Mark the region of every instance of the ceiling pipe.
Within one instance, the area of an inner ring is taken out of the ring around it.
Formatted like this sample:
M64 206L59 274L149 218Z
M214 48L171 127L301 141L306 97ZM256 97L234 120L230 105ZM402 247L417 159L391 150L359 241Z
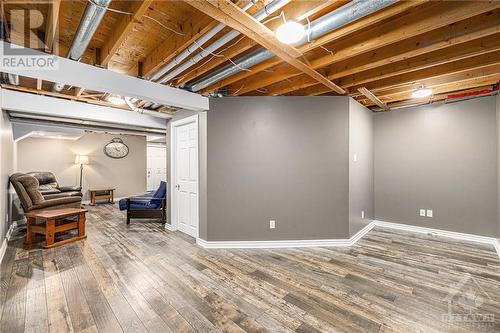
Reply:
M332 31L364 17L393 4L399 0L354 0L323 16L304 26L306 31L305 35L301 40L293 45L299 47ZM188 87L192 92L197 92L207 87L239 72L245 69L248 69L275 56L271 51L261 48L235 61L235 64L230 64L212 73L197 81Z
M178 55L171 61L165 65L154 74L147 79L154 81L159 79L177 65L179 64L190 55L196 51L200 46L204 44L221 31L227 26L222 23L220 23L194 42ZM248 2L241 8L244 12L254 5L254 0Z
M158 81L160 83L164 83L169 81L176 77L180 74L206 57L232 40L240 35L240 31L232 30L205 48L200 52ZM254 14L253 16L257 21L261 21L280 9L290 2L292 0L275 0L268 4L262 9ZM176 65L175 63L172 67Z
M112 0L90 0L87 5L72 43L67 55L67 58L75 61L79 61L85 52L97 29L102 20L111 1ZM55 83L53 87L53 91L60 92L64 89L65 85L64 83Z
M134 111L143 114L152 116L165 119L170 119L173 117L169 114L164 113L157 111L152 111L140 108L137 107L134 103L130 97L124 97L125 101L128 106Z

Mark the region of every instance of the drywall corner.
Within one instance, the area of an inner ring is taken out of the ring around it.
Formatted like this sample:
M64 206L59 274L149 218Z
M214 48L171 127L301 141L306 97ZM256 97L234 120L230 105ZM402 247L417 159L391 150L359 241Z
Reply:
M497 238L499 238L500 240L500 93L497 93L496 98L496 117L497 125L496 130L497 138L496 142L497 150L497 225L498 223L497 230Z
M368 225L374 218L374 186L373 157L373 116L372 111L363 106L352 98L349 98L349 235L352 236Z

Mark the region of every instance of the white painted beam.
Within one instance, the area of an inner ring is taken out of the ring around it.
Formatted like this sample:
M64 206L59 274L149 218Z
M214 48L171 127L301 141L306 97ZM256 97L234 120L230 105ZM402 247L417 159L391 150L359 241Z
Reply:
M209 109L209 105L208 98L198 94L130 76L56 56L49 56L55 59L56 69L28 69L27 67L15 66L9 66L8 60L9 56L2 53L2 63L0 66L1 71L9 73L54 82L58 82L91 90L116 94L123 96L133 97L165 105L196 111L203 111ZM24 56L35 57L48 57L49 55L32 49L13 46L17 50L16 52ZM2 40L0 50L10 48L11 44Z
M137 112L91 104L82 102L57 98L38 95L5 89L1 89L1 109L8 111L13 111L50 117L67 118L88 121L134 126L155 129L166 129L168 120L143 114Z

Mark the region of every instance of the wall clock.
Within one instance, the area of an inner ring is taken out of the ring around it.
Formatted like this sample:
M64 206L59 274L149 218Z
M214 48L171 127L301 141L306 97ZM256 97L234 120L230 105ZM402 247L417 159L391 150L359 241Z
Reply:
M117 159L119 159L123 158L128 155L129 151L129 149L127 145L119 138L113 138L109 143L105 145L104 149L103 149L105 154L109 157Z

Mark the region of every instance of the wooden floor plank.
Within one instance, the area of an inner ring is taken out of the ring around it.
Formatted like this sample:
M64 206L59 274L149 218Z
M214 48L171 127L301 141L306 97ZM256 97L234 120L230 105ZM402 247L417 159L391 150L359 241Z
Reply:
M89 209L87 220L87 240L54 249L24 251L20 241L10 243L0 268L1 332L204 332L493 332L500 331L500 261L494 249L489 245L377 227L351 247L322 248L209 250L198 247L194 239L181 233L167 231L158 223L150 221L135 221L126 226L124 214L112 205L99 205ZM471 325L445 322L449 307L447 298L450 294L460 300L453 309L461 315L463 311L492 315L493 321L475 322ZM469 305L470 296L477 294L482 302Z

